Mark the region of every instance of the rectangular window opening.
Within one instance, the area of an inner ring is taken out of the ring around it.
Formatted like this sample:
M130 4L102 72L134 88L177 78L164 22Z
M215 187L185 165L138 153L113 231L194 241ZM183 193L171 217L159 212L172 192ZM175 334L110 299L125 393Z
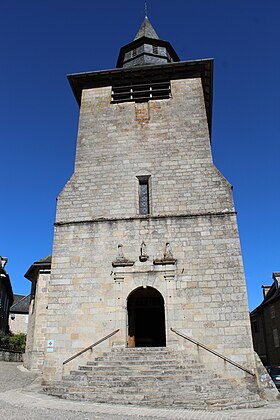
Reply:
M256 321L253 321L252 326L253 324L253 331L256 333L260 332L259 331L258 321L254 320Z
M146 215L150 214L149 192L149 177L140 177L138 178L139 184L139 214L142 215Z
M277 328L275 329L273 329L272 333L273 331L273 335L274 343L275 348L279 348L280 345L279 340L279 336Z
M159 46L153 46L153 53L155 54L159 54L158 47Z

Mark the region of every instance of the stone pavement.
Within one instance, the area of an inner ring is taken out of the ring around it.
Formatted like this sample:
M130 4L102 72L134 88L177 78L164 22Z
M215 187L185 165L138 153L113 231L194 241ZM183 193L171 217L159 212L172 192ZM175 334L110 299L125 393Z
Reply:
M7 420L45 420L49 419L56 420L88 420L101 419L108 420L143 419L149 420L156 419L170 419L174 420L178 419L195 420L227 420L231 419L258 420L271 420L280 419L280 401L272 403L264 408L236 410L217 412L194 411L178 408L149 408L133 406L126 406L62 400L47 395L43 393L39 384L40 380L37 375L27 371L16 363L0 362L0 373L1 377L0 386L0 418Z

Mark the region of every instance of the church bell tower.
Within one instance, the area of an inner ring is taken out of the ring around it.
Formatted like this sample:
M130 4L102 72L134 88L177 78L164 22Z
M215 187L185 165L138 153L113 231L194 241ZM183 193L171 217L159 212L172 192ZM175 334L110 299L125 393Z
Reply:
M197 350L197 346L181 336L187 336L224 355L253 371L256 367L251 337L245 284L235 210L232 198L231 186L213 164L211 148L212 85L213 59L181 61L169 42L161 40L146 16L134 40L121 48L116 69L68 75L68 79L80 109L75 167L74 172L58 198L46 319L46 340L51 338L55 344L51 352L45 351L43 373L45 384L59 381L67 368L63 362L93 343L111 334L95 352L110 351L114 348L126 349L166 347L204 358L208 365L223 371L228 370L223 361ZM237 369L231 374L242 382L243 378Z

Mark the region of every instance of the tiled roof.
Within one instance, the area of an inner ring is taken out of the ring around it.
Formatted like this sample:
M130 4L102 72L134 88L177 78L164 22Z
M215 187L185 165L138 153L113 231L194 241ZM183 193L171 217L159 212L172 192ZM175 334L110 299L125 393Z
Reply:
M24 314L28 314L29 310L30 298L30 294L26 296L22 295L16 295L18 294L14 295L14 304L11 306L10 311L12 313Z
M25 274L25 277L30 280L32 281L32 279L36 278L37 275L39 270L42 269L50 268L51 266L52 255L49 255L33 263Z
M13 304L16 304L17 303L27 295L15 294L12 296L14 297L14 301Z
M255 313L260 309L266 305L273 302L274 300L279 299L280 299L280 288L279 281L280 273L275 273L277 272L271 274L274 280L274 282L270 287L270 288L267 293L260 305L255 308L251 313L251 315Z
M34 264L39 263L51 263L52 256L51 254L35 262Z

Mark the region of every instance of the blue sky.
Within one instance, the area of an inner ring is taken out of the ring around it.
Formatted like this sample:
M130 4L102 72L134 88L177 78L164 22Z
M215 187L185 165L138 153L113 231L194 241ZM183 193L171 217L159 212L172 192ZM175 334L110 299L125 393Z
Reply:
M144 0L111 0L100 2L92 0L25 0L8 0L1 3L0 31L1 41L0 79L1 97L0 105L1 173L1 190L2 194L0 254L9 258L7 267L15 293L29 293L30 283L24 279L24 274L33 262L51 253L56 202L56 198L73 171L78 119L78 107L66 78L68 73L114 68L120 47L133 39L144 17ZM254 308L262 299L261 285L272 283L272 271L280 271L279 248L278 242L280 237L279 218L280 199L279 188L280 82L279 31L280 0L172 0L148 0L148 16L161 38L170 41L182 60L214 57L214 71L213 132L213 153L215 164L232 185L239 226L250 308Z

